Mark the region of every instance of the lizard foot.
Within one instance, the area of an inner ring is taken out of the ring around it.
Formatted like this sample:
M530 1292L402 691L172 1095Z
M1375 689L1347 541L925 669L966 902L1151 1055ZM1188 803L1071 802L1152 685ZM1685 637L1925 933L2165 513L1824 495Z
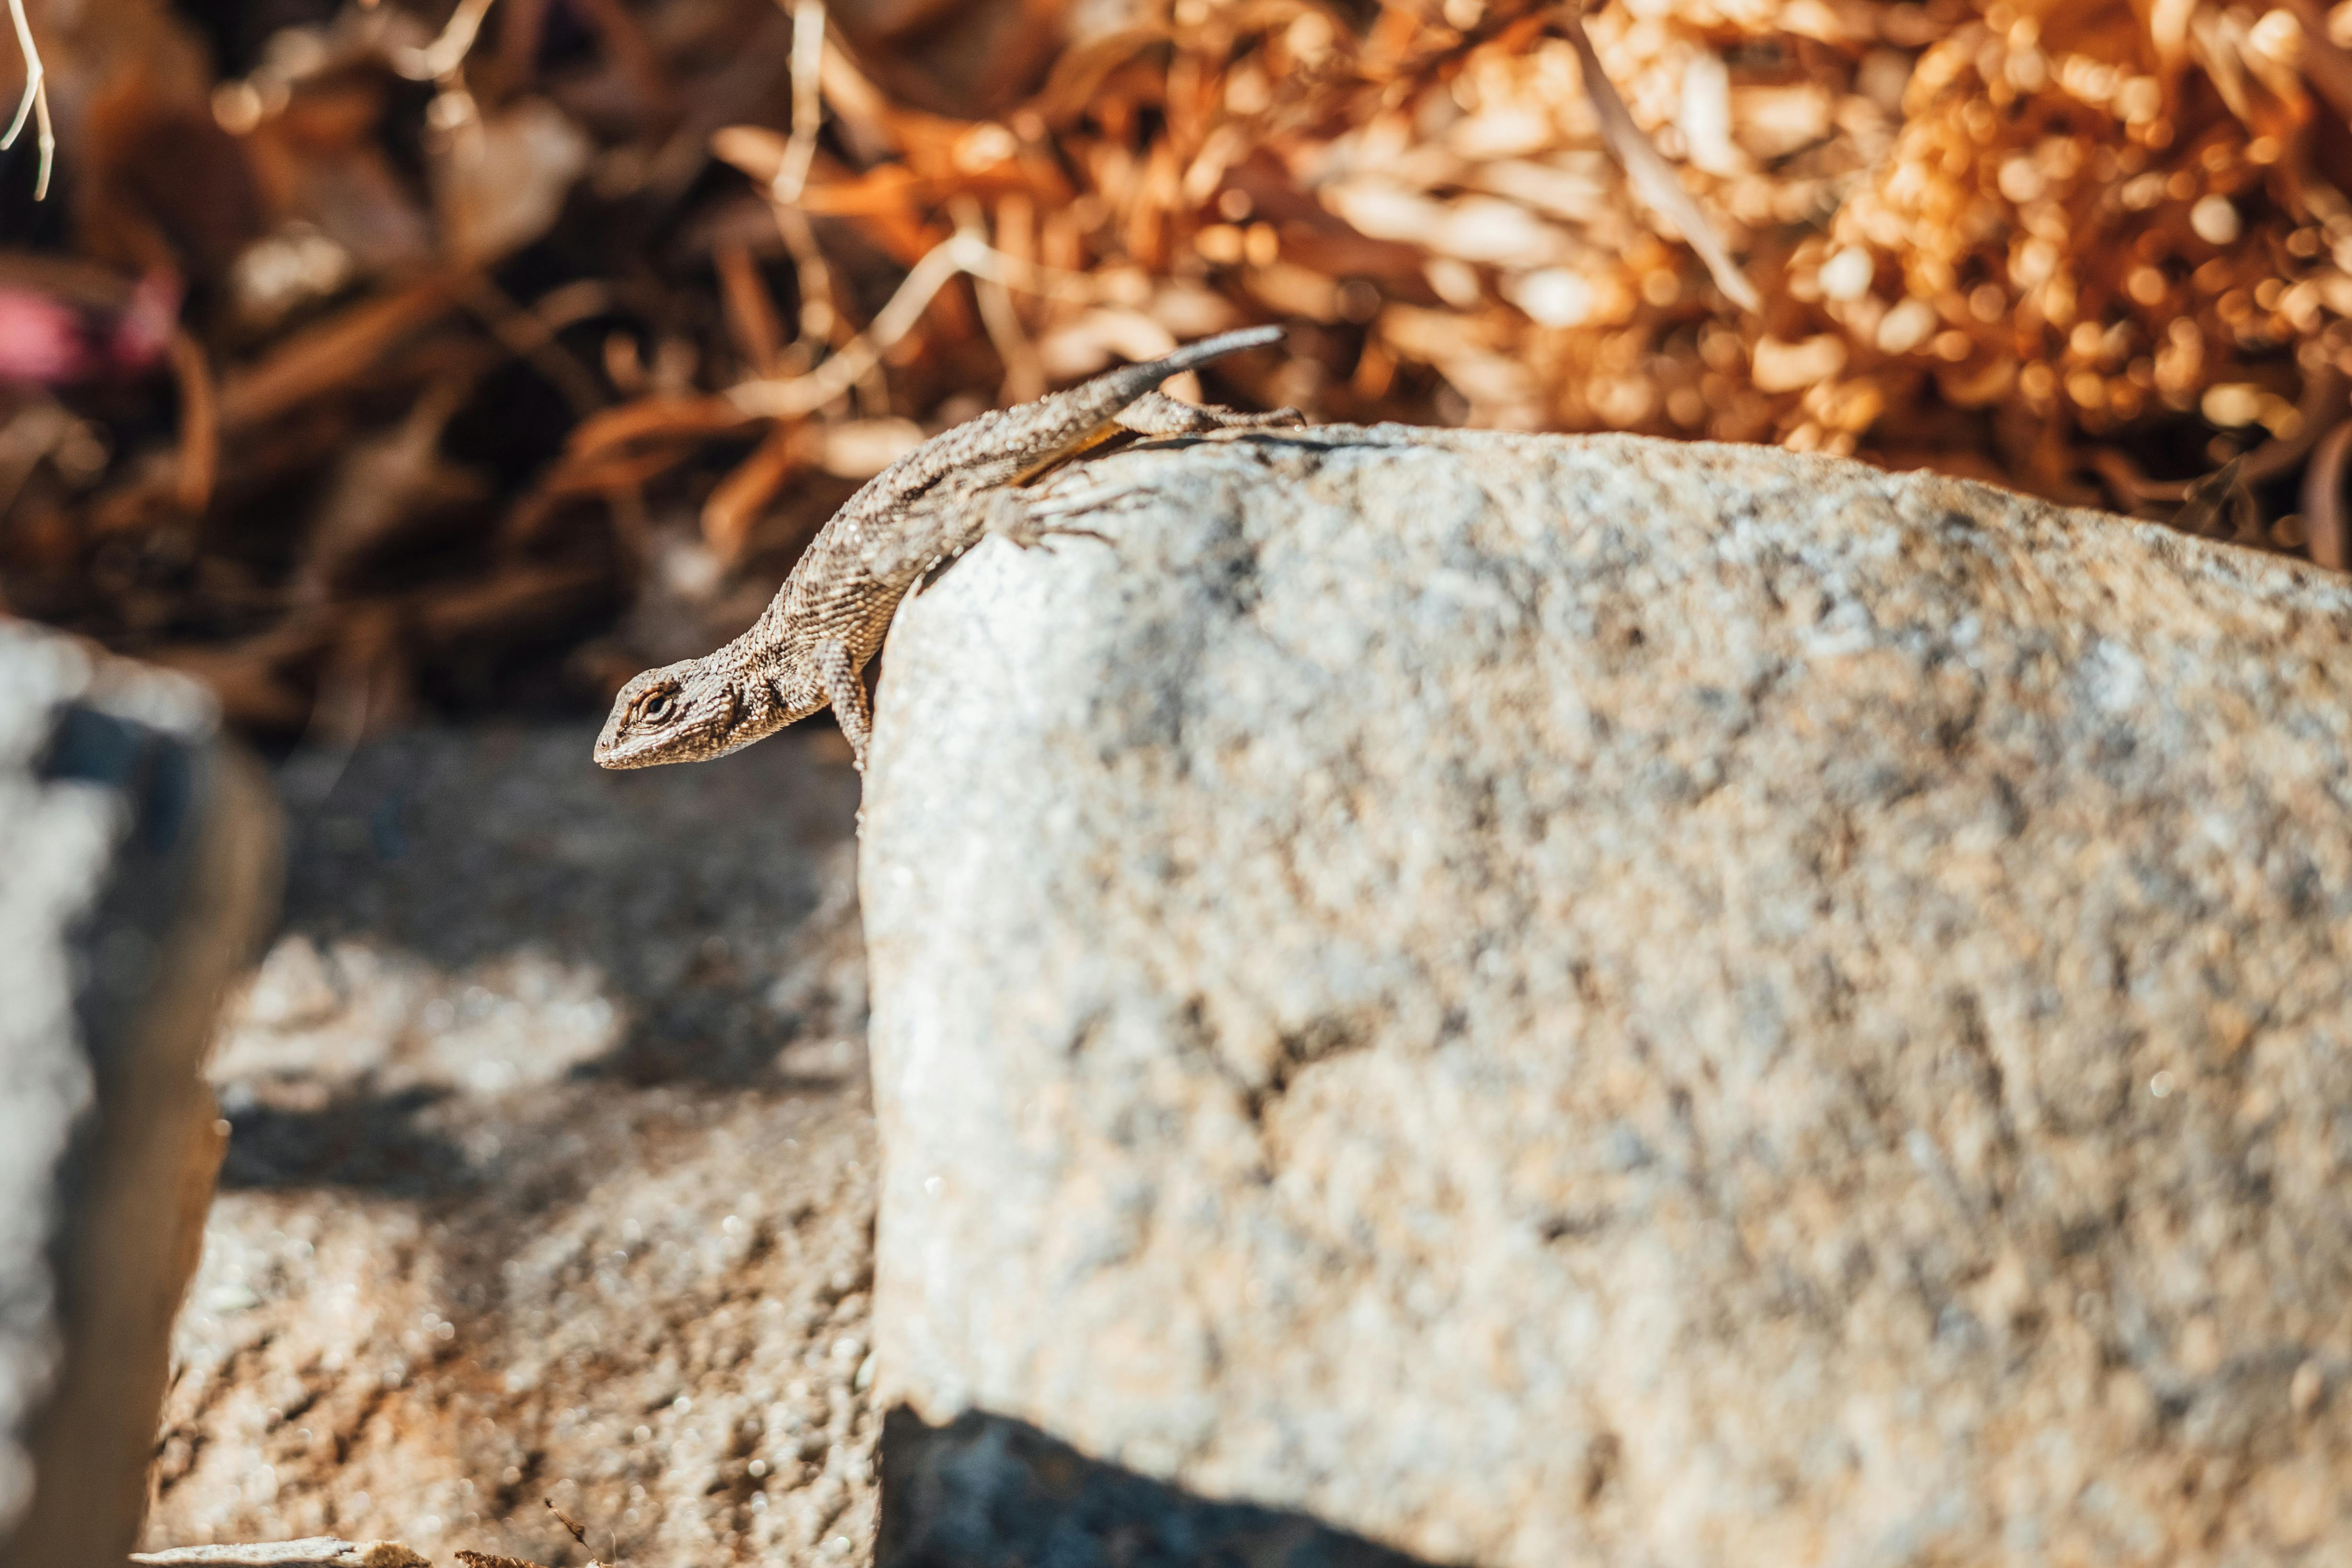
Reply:
M1154 391L1142 395L1116 416L1117 423L1129 430L1153 438L1204 434L1220 430L1240 430L1300 426L1307 423L1297 409L1287 407L1264 413L1237 410L1221 405L1188 404Z
M1057 537L1087 538L1115 548L1112 540L1097 531L1063 521L1055 515L1066 509L1037 504L1022 489L989 491L983 500L982 531L1003 537L1024 549L1042 548L1052 552L1052 540Z
M816 644L814 654L817 668L841 731L852 749L854 768L862 774L866 770L871 737L871 713L860 669L844 643L829 637Z

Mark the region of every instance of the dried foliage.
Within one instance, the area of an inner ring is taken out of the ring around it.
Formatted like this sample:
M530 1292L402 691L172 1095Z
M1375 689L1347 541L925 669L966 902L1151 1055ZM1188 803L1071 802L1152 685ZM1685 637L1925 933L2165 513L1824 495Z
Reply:
M247 724L341 744L427 701L559 700L733 628L850 487L933 427L1192 336L1260 319L1293 323L1292 352L1234 369L1222 393L1321 416L1763 440L1973 475L2345 563L2344 466L2352 457L2352 5L2246 7L2197 0L1617 0L1600 5L1155 0L1066 10L1057 34L1012 0L982 0L919 16L796 0L463 0L452 9L318 1L313 20L259 31L234 16L199 40L154 0L31 8L59 110L62 209L48 253L0 257L0 604L198 673ZM24 233L32 169L18 153L0 216Z

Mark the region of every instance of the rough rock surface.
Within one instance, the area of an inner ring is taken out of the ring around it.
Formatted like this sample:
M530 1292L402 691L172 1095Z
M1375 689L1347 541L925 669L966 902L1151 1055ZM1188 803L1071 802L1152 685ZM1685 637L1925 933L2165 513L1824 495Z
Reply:
M399 1541L443 1564L460 1548L553 1563L583 1559L541 1501L550 1498L588 1530L588 1552L636 1568L863 1560L873 1511L872 1452L879 1426L863 1392L876 1161L863 1050L864 980L850 839L857 789L837 735L801 732L709 766L613 775L590 765L591 728L399 736L363 749L332 784L298 765L285 788L293 826L286 928L238 1007L213 1069L233 1134L177 1352L147 1540L154 1548L326 1535Z
M229 978L247 959L274 896L275 829L257 771L219 742L210 705L187 683L88 653L68 640L0 620L0 1562L37 1568L120 1560L136 1537L173 1310L186 1284L221 1145L201 1065Z
M2352 1514L2352 584L2306 568L1947 480L1753 448L1339 428L1125 453L1068 477L1115 549L1076 539L1047 554L987 542L903 610L882 679L862 855L884 1168L877 1295L880 1389L936 1425L989 1411L1196 1494L1297 1508L1423 1557L1499 1565L2340 1561Z

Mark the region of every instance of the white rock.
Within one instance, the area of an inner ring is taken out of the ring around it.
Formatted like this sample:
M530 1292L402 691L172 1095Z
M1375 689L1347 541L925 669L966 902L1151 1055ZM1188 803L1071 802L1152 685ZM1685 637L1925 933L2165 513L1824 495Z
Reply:
M876 1303L877 1391L937 1424L987 1411L1194 1494L1292 1508L1429 1560L1499 1565L2008 1561L2019 1548L2103 1563L2265 1555L2270 1475L2326 1475L2293 1533L2352 1533L2352 1427L2294 1415L2297 1368L2352 1369L2352 1198L2341 1128L2352 1087L2352 586L2319 571L1964 483L1754 448L1333 428L1114 456L1067 482L1132 490L1077 520L1115 540L1031 552L988 542L904 608L885 660L862 849L885 1170Z

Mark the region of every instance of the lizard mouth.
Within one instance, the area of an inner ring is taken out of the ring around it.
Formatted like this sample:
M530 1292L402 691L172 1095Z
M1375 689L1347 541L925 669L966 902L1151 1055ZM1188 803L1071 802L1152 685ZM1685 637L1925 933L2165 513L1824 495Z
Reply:
M712 745L696 743L701 737L676 731L630 736L614 732L619 728L617 720L598 740L592 752L593 760L603 768L617 771L641 769L685 761L700 760L719 749Z
M604 769L618 771L636 769L655 765L660 759L647 756L635 756L600 746L593 752L593 761Z
M593 759L599 766L610 770L625 770L651 765L655 759L639 755L635 755L601 737L593 751Z
M664 754L666 742L673 738L666 736L641 736L630 739L620 734L623 715L617 714L608 721L593 746L591 756L598 765L608 770L629 770L656 765L670 759Z

